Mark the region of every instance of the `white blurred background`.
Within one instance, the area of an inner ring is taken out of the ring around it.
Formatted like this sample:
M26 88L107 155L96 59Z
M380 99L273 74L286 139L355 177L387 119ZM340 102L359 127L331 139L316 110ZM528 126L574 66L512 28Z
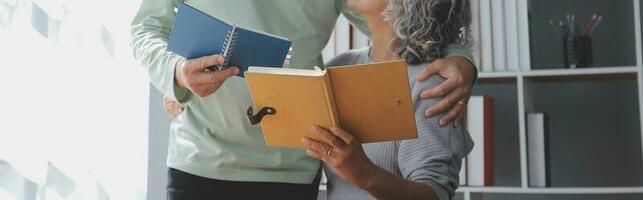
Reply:
M147 183L149 85L145 71L133 58L129 46L129 24L139 4L139 0L0 0L0 118L0 200L61 199L145 199Z
M57 199L84 200L120 200L165 199L166 171L165 163L169 122L161 107L161 94L151 87L145 70L132 56L129 33L130 23L138 8L141 0L0 0L0 200L53 200ZM340 17L333 35L323 53L325 60L350 49L368 46L368 38L352 27L346 19ZM323 200L325 184L320 194Z

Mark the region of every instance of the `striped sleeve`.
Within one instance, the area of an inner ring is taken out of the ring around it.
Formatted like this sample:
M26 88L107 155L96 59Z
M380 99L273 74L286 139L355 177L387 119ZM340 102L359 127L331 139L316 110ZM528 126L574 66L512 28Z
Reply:
M441 98L426 99L420 99L420 93L428 88L434 87L445 80L439 76L432 76L428 80L420 82L415 82L412 87L412 94L414 101L414 106L418 138L411 140L404 140L399 142L398 161L401 174L408 180L423 183L431 187L441 200L452 199L458 186L459 174L462 159L471 148L464 146L472 144L465 142L468 135L462 127L455 128L450 124L441 128L438 123L442 115L438 115L433 117L428 118L424 116L424 111L428 108L436 104Z

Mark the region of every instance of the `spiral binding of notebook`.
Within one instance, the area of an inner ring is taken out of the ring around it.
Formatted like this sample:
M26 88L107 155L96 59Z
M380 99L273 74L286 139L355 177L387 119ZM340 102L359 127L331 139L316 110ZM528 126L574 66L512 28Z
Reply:
M220 54L224 57L224 61L221 65L216 65L216 71L225 69L228 65L229 60L234 50L234 45L235 45L238 34L236 31L237 26L232 26L232 28L228 30L225 41L222 47L222 50Z

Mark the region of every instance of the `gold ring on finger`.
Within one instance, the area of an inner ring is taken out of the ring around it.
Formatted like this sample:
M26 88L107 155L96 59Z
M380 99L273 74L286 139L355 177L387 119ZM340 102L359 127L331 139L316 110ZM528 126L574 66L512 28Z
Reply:
M326 157L329 158L331 157L329 156L331 156L333 151L333 147L331 146L328 150L326 154Z

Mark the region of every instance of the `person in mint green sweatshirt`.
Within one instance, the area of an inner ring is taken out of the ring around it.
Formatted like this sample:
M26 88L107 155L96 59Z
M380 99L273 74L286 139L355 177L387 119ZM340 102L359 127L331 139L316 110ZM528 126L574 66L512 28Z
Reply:
M442 114L427 118L424 113L426 109L437 104L446 97L422 99L420 94L427 88L433 88L447 80L435 74L424 81L418 81L414 78L421 72L428 63L443 62L439 59L447 53L450 45L456 43L469 46L466 32L470 21L469 0L348 0L348 4L365 19L372 34L372 46L343 53L329 61L328 66L361 64L402 59L406 59L418 135L418 139L362 144L348 132L338 127L323 128L315 126L310 128L320 136L318 140L307 138L302 139L309 155L324 162L324 170L328 178L327 193L329 200L403 199L408 200L447 200L453 197L457 188L462 160L472 149L473 143L466 129L461 126L440 126L439 121Z
M246 118L245 111L252 103L245 80L234 75L239 72L237 68L232 67L222 71L204 71L205 67L223 62L220 54L187 60L167 50L167 42L176 14L174 10L181 0L143 0L131 27L132 45L135 57L144 65L154 86L172 100L183 104L184 109L171 123L167 163L169 168L168 179L168 199L316 199L320 161L309 157L304 150L269 147L265 145L260 127L251 125ZM289 38L293 43L294 48L289 67L311 67L322 64L321 52L329 38L339 14L343 15L364 32L370 34L363 19L349 9L344 0L272 0L268 1L254 0L210 0L206 1L190 0L184 2L208 14L245 27ZM422 80L433 74L442 74L448 81L434 88L427 88L423 97L446 96L446 100L441 105L427 109L427 114L448 113L443 119L444 124L462 115L463 105L455 102L467 102L477 69L472 65L470 52L463 47L453 46L439 65L428 65L418 78Z

